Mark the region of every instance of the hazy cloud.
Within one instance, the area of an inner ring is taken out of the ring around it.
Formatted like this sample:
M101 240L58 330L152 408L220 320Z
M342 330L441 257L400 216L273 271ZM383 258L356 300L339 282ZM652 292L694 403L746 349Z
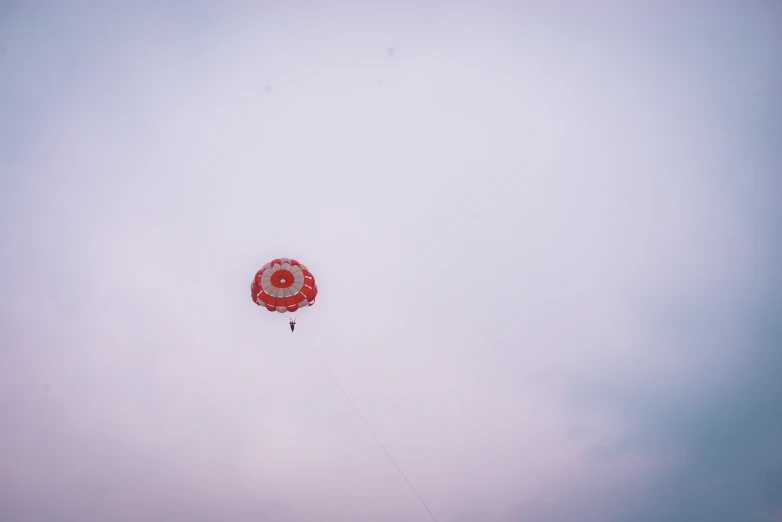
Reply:
M315 347L441 522L582 521L782 521L782 434L781 227L782 45L780 9L771 2L572 6L535 3L287 4L194 3L182 6L41 3L0 8L0 344L0 518L7 522L127 520L427 521L427 514L317 361ZM284 317L258 308L249 299L249 281L260 266L279 255L299 258L314 270L320 291L318 305L301 313L293 336Z

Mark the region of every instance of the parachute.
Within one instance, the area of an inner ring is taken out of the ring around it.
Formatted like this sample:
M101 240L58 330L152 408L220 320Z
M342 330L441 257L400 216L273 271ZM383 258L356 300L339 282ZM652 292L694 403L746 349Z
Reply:
M280 258L273 260L266 264L256 273L251 285L251 298L257 305L265 307L268 311L281 313L294 312L302 308L314 305L318 290L314 276L307 267L296 260L288 258Z

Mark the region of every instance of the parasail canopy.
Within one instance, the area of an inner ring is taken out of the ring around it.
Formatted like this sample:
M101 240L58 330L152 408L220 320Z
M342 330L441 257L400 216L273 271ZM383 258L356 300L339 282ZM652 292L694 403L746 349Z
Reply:
M264 306L269 312L294 312L301 308L314 305L318 290L314 277L307 267L296 260L288 258L279 258L271 261L265 265L256 273L251 286L251 295L253 302L260 306Z

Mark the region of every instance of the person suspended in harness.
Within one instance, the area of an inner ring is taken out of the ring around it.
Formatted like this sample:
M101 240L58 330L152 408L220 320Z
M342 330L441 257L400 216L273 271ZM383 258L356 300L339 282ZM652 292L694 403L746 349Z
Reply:
M289 323L291 331L292 332L294 332L295 324L295 319L291 319Z

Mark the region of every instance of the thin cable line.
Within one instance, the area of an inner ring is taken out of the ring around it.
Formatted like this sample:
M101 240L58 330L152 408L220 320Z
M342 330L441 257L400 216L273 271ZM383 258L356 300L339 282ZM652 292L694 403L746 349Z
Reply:
M335 376L328 367L314 346L310 346L318 359L331 377L334 382L351 405L353 409L380 446L394 466L411 489L434 521L439 522L428 506L390 454L353 402L347 393L341 385Z

